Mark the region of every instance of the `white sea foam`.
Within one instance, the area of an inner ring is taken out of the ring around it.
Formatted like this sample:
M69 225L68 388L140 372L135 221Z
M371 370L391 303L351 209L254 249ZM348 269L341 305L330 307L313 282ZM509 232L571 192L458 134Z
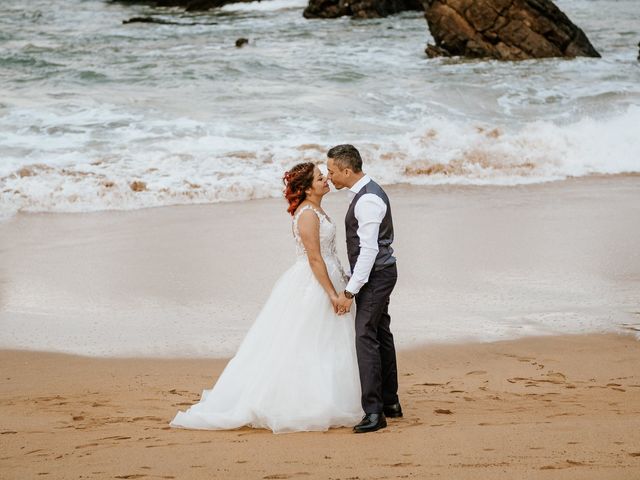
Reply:
M323 162L330 141L306 145L301 138L288 138L276 143L247 141L217 133L214 126L191 120L145 122L143 128L114 114L109 121L114 125L111 148L86 148L87 144L95 143L87 126L94 121L91 115L64 119L60 124L44 124L6 137L6 144L15 154L6 158L0 169L0 196L3 216L19 211L88 211L112 209L131 209L164 205L246 200L280 195L282 173L295 163L305 160ZM603 118L586 118L564 125L542 121L516 126L455 121L448 119L430 119L411 133L388 138L384 143L363 140L358 144L365 158L367 171L384 184L406 183L421 185L448 184L488 185L513 185L563 179L575 176L640 172L640 145L636 129L640 122L640 107L629 107L623 112ZM46 149L33 148L46 142Z
M237 12L256 11L254 12L274 11L293 8L303 10L308 4L308 0L266 0L262 1L258 0L252 2L228 4L222 7L220 10L232 12Z

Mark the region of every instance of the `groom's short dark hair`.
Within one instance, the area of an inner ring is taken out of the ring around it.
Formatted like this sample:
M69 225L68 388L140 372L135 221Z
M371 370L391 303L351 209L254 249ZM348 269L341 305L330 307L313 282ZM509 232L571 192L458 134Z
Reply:
M354 173L358 173L362 171L362 160L359 152L353 145L347 144L342 144L333 147L327 152L327 156L332 159L342 168L350 168Z

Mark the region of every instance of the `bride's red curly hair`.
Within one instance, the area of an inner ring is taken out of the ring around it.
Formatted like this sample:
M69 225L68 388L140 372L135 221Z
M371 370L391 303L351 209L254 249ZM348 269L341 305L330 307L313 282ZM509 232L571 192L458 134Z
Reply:
M311 187L313 182L315 165L311 162L306 162L295 165L292 169L284 173L283 182L285 186L284 191L284 195L289 204L287 211L293 216L298 207L306 198L306 190Z

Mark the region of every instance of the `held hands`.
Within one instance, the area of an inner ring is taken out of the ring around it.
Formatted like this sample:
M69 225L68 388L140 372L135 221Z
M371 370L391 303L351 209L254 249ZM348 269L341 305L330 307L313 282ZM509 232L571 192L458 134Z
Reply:
M334 308L334 312L338 315L343 315L349 312L354 299L347 299L342 291L339 295L331 300Z
M332 304L334 312L335 313L339 315L340 315L339 310L341 308L338 303L339 299L338 295L335 293L330 295L330 300Z

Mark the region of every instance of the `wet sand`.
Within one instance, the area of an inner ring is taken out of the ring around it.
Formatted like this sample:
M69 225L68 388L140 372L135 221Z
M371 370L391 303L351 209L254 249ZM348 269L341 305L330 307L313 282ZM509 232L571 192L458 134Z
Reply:
M159 208L133 211L78 214L22 214L0 225L0 347L104 356L178 356L227 358L233 354L280 276L294 261L294 246L283 198L238 203ZM392 324L397 343L402 349L427 343L501 340L533 335L613 331L634 332L640 324L640 254L640 175L576 178L561 182L512 187L423 187L395 186L387 188L392 202L399 279L391 301ZM342 218L347 207L347 194L332 192L323 204L338 226L338 249L345 260Z

